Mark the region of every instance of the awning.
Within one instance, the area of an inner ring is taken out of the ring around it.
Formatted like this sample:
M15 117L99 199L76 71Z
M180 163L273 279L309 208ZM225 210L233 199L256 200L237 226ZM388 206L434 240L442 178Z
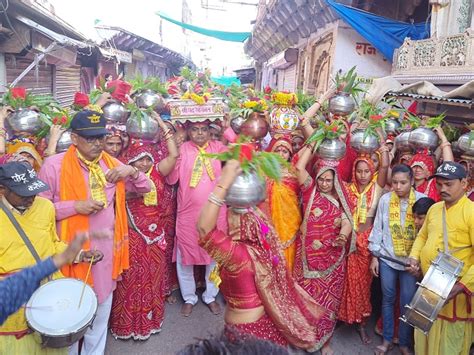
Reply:
M108 48L98 47L100 52L102 56L112 58L110 57L115 57L119 62L126 63L131 63L133 62L132 53L127 52L123 51L113 48Z
M79 48L83 48L92 47L93 45L80 41L76 40L64 35L55 32L31 20L20 15L16 15L15 18L29 27L36 30L49 38L54 41L62 45L74 47Z

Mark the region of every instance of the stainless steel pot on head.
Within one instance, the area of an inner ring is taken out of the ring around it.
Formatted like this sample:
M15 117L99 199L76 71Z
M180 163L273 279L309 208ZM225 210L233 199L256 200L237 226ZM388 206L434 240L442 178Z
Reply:
M260 178L256 173L241 173L230 187L227 193L225 200L226 204L233 208L237 212L245 210L250 207L256 206L266 198L266 186L265 181Z

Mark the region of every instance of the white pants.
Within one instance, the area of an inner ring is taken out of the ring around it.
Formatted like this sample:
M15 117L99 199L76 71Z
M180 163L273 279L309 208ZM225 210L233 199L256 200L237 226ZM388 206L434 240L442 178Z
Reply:
M194 265L185 265L181 264L181 256L178 248L177 255L177 273L181 294L183 298L185 303L188 303L194 305L198 302L198 297L196 294L196 284L194 276ZM209 280L209 276L216 264L213 260L210 265L206 265L205 279L206 285L206 289L202 296L204 304L209 304L215 301L215 299L219 291L214 284L214 283Z
M99 304L98 307L97 313L91 328L89 328L84 336L84 340L82 346L81 355L101 355L105 353L105 349L107 336L108 323L111 311L113 292L112 292L103 303ZM69 350L69 355L79 355L78 342L77 342L71 346Z

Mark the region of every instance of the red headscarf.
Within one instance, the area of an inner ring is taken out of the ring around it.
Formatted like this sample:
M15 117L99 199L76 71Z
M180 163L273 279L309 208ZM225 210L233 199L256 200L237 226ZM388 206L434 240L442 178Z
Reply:
M291 139L292 138L286 135L276 135L271 141L267 149L268 152L275 152L278 147L283 147L287 149L290 153L290 155L293 155L293 149Z
M413 157L409 164L412 168L415 166L420 166L425 170L427 171L430 176L434 174L435 169L435 165L432 157L424 153L418 153L413 156Z

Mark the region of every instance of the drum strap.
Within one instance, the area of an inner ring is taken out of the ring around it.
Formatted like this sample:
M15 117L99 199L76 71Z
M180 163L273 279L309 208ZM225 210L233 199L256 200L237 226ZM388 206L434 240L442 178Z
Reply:
M15 228L30 252L33 256L37 264L38 263L42 260L41 259L38 254L27 235L25 233L9 209L4 205L2 201L0 201L0 207L5 213Z
M448 246L448 238L447 229L446 212L446 208L447 207L443 206L442 215L443 221L443 230L444 248L444 252L447 254L451 255L454 253L464 249L471 248L471 245L463 247L456 248L454 249L450 252Z
M445 253L450 254L449 252L448 241L447 227L446 214L446 208L447 207L443 206L442 215L443 221L443 233L444 245L444 249Z

